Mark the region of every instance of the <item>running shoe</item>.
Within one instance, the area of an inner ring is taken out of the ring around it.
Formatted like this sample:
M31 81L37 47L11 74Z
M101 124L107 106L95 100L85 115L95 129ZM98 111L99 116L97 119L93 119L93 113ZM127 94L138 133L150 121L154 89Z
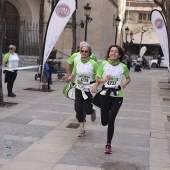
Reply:
M7 96L9 97L15 97L16 95L12 93L9 95Z
M80 129L79 133L76 135L79 137L83 137L85 134L85 130L84 129Z
M93 123L96 119L96 111L95 109L92 115L91 113L91 120Z
M112 154L111 145L109 144L107 144L105 148L105 154Z
M12 93L15 97L17 95L12 92L11 95Z

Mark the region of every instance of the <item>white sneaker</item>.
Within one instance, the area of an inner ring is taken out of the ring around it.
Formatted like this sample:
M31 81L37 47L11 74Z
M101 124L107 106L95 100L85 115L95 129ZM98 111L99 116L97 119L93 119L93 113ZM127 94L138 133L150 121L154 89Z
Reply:
M79 137L83 137L85 134L85 130L84 129L80 129L79 133L76 135Z

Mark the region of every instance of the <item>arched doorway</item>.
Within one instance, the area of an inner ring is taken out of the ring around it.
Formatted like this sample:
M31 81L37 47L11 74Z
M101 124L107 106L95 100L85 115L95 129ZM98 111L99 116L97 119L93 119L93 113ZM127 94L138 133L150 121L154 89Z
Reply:
M9 2L6 2L6 6L5 23L5 35L4 35L5 37L3 41L3 53L9 52L8 51L8 46L11 44L16 45L14 46L18 47L19 41L19 32L20 18L19 14L17 10L14 5Z

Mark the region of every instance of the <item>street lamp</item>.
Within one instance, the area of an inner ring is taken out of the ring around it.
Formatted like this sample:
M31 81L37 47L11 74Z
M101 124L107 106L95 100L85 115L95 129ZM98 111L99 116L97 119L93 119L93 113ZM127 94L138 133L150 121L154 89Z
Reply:
M130 45L130 51L132 54L132 50L133 40L133 32L131 30L130 35L130 40L131 38Z
M133 32L131 31L130 36L131 42L133 39Z
M115 43L116 45L117 41L117 32L120 20L119 16L118 15L116 19L115 17L115 22L116 30Z
M86 16L86 20L85 31L85 36L84 41L88 40L87 39L87 25L90 18L91 20L93 19L88 16L90 16L91 6L90 8L89 3L87 3L84 7L84 15Z
M127 51L127 36L129 32L129 28L127 26L125 29L126 38L125 49L125 54Z

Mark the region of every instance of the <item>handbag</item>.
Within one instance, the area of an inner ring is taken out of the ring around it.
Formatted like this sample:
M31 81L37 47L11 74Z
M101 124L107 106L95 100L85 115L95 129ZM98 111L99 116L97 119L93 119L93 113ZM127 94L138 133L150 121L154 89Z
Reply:
M66 84L63 88L62 93L64 96L65 97L70 99L75 100L75 84L73 87L73 84L69 82L69 83Z

